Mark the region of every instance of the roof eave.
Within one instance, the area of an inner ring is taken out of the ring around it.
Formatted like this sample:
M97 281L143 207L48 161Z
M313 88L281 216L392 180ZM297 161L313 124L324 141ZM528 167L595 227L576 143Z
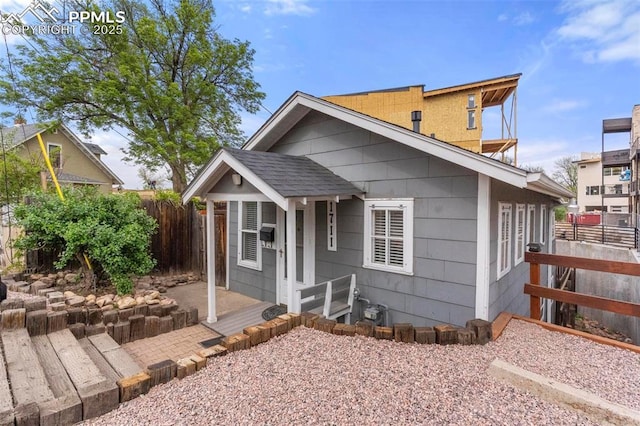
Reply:
M109 167L96 157L74 133L63 123L61 123L60 128L66 133L69 138L87 157L93 163L106 174L112 178L112 184L116 184L123 185L124 183Z
M374 118L358 112L312 96L301 92L296 92L269 120L268 125L263 126L244 146L244 150L268 150L275 141L269 136L283 116L297 108L304 108L304 112L313 109L332 117L344 120L365 129L402 143L425 153L436 156L520 188L524 188L526 184L526 171L522 170L453 145ZM287 123L288 128L292 127L291 123Z
M539 172L527 173L527 184L526 189L551 196L558 200L571 198L576 195L544 174Z

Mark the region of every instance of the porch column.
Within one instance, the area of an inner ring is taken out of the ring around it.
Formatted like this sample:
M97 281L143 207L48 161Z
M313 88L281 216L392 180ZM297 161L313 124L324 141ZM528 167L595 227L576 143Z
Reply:
M299 313L300 310L295 289L296 289L296 246L296 204L295 200L287 199L286 231L287 239L287 267L287 291L288 311L290 312Z
M212 323L217 322L216 309L216 297L215 256L215 247L216 243L215 236L215 220L214 201L207 199L207 289L208 309L207 322Z
M490 236L491 214L491 178L485 174L478 173L477 212L477 232L476 239L477 243L476 258L476 278L475 311L475 317L481 319L490 320L489 315L490 285Z

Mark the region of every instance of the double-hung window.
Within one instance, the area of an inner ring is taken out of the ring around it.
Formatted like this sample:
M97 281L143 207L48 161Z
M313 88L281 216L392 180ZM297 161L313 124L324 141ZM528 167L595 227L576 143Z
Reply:
M499 210L498 225L498 247L497 270L497 278L499 279L510 271L511 267L511 260L512 240L511 236L512 232L512 205L509 203L499 203L498 212Z
M514 264L516 265L520 263L524 260L525 244L525 204L516 204L516 216L515 231L516 235L515 242L515 257Z
M47 143L47 151L51 165L55 169L60 169L62 166L61 149L61 145L51 143Z
M261 225L261 203L254 201L240 201L238 204L238 246L237 261L238 265L258 270L262 269L261 258L261 245L258 236Z
M413 274L413 199L395 199L393 200L365 200L364 205L364 267L386 271L408 274Z

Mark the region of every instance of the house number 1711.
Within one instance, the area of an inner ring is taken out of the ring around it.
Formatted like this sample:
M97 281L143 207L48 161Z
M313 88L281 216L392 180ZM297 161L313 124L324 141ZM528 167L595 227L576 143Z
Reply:
M327 249L330 251L337 251L337 214L336 203L333 201L327 201Z

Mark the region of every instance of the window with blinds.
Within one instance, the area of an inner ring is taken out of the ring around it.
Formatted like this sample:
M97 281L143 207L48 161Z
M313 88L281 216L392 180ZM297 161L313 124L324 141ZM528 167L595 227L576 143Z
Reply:
M525 204L516 204L516 220L515 229L516 235L515 262L516 265L520 263L524 260L525 244Z
M413 200L365 200L365 241L364 266L375 269L412 274L413 258Z
M261 247L258 235L259 230L261 226L261 206L260 202L250 201L248 202L238 202L238 265L259 270L261 270Z
M512 205L509 203L499 203L498 238L497 278L499 279L510 271L511 267L511 259L512 209Z

